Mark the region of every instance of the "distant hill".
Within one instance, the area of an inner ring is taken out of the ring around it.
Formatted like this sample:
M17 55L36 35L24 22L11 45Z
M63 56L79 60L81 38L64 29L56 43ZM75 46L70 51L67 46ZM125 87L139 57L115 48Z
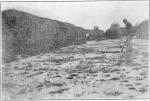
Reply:
M49 52L58 48L72 44L78 44L85 43L86 40L85 35L87 32L87 30L80 27L75 26L75 25L64 22L59 21L46 18L38 17L34 15L21 11L19 11L14 9L10 9L2 12L2 28L3 48L3 62L9 62L14 60L17 54L18 55L24 56L28 55L30 56L39 54Z

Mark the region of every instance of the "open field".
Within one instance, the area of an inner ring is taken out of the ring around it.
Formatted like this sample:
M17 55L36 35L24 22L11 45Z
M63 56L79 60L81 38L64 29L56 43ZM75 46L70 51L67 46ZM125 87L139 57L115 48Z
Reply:
M129 53L129 57L126 57L126 53L120 53L121 48L118 46L119 41L117 40L92 41L86 43L82 45L74 45L62 48L58 50L53 53L44 54L16 61L3 65L2 79L3 95L3 99L105 99L109 99L138 98L149 98L148 85L148 40L134 39L133 42L133 52ZM129 64L124 63L125 58L127 58ZM117 65L121 60L123 61L121 65Z

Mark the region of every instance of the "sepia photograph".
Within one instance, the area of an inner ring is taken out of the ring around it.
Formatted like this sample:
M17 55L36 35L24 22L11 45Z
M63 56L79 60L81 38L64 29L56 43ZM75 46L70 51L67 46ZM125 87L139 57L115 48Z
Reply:
M32 101L65 99L76 100L92 100L99 99L108 100L117 99L121 100L128 99L130 100L135 99L150 99L149 86L150 82L149 75L149 11L149 0L139 1L134 0L132 1L115 1L111 0L111 1L66 1L65 2L61 1L53 2L55 1L46 1L44 2L40 1L8 2L10 1L1 2L1 31L2 33L1 38L2 52L1 61L2 59L1 78L1 91L0 95L2 100L15 100L19 101L26 100L32 100Z

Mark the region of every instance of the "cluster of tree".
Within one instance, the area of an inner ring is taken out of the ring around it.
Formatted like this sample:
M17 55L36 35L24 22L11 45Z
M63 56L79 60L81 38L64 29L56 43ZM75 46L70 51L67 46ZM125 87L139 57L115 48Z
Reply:
M86 32L89 36L88 35L87 41L92 40L102 40L104 37L104 31L99 29L99 27L98 26L94 26L92 30L86 30Z
M121 28L119 24L114 23L110 25L112 26L107 30L106 31L105 33L102 29L101 31L98 26L94 26L93 30L91 30L91 33L89 30L90 35L89 38L90 36L89 40L98 40L109 39L113 39L121 37L123 34L124 32L125 34L125 32L124 28Z
M111 39L115 39L120 37L124 35L122 32L122 29L121 29L119 24L118 23L115 23L111 24L111 26L105 33L106 38Z
M126 36L127 34L126 28L124 27L119 27L121 26L117 23L113 23L113 25L112 23L110 27L105 33L105 37L108 39L114 39L119 38L123 36ZM134 34L137 38L144 39L148 39L148 20L146 20L142 22L139 24L135 24L137 25L133 26L132 31L133 29L133 36Z

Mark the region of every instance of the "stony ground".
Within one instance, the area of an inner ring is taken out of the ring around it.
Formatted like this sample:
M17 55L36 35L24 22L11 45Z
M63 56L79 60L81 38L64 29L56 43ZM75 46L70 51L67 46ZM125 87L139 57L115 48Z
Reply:
M149 98L148 93L149 95L148 88L148 40L133 39L133 52L128 53L120 53L121 48L118 46L119 40L107 40L96 42L97 41L92 41L82 45L75 45L67 47L62 48L53 53L50 53L36 56L25 59L23 59L7 64L3 64L3 70L2 74L3 78L2 82L3 92L3 98L6 99L105 99L105 98L109 99L138 98ZM122 61L120 65L118 65L119 61Z

